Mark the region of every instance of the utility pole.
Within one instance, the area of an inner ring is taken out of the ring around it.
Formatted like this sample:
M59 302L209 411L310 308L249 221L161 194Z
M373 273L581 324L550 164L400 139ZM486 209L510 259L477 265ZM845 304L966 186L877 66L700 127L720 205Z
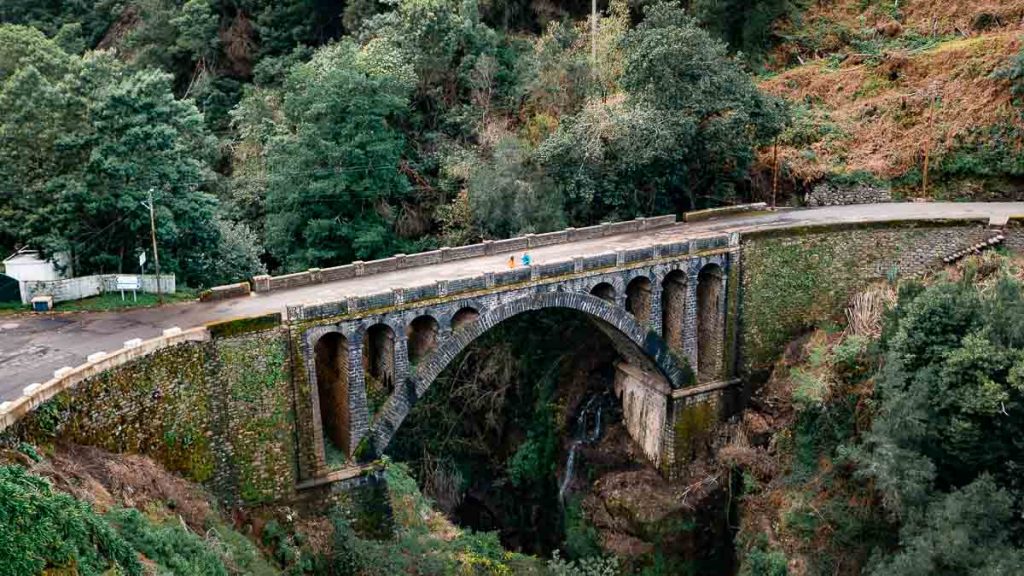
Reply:
M591 31L591 62L594 73L596 76L597 60L597 50L596 43L598 27L597 0L592 0Z
M771 208L774 212L776 208L776 204L778 184L778 176L779 172L778 168L778 135L776 135L774 140L773 151L773 164L772 187L772 197Z
M929 160L931 150L934 126L935 106L937 99L937 89L934 85L929 88L928 95L928 105L929 113L925 138L923 166L922 185L922 197L927 198L929 181Z
M156 274L156 280L158 300L160 304L163 304L162 289L160 275L160 268L155 229L155 206L152 187L148 192L148 204L144 202L142 204L149 209L150 217L152 246L154 254L154 259Z

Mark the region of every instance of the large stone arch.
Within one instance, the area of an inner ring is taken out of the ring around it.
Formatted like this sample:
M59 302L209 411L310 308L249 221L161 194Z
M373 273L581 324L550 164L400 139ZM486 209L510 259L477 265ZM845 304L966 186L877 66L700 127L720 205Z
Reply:
M522 313L550 308L562 308L575 310L586 314L607 335L620 354L631 363L665 378L671 388L680 388L693 382L693 373L688 366L680 366L666 348L658 335L646 328L624 309L591 294L558 291L527 295L492 308L448 335L429 356L424 358L385 404L370 430L371 449L364 457L378 456L383 452L417 400L425 394L438 375L471 343L496 325Z
M347 456L351 453L351 418L350 409L349 354L348 341L343 334L337 331L329 331L317 338L314 347L314 366L317 392L314 397L315 409L323 435L322 442L328 442Z
M710 261L702 267L698 274L696 301L697 345L697 373L700 381L712 381L722 377L725 328L725 272L721 265Z

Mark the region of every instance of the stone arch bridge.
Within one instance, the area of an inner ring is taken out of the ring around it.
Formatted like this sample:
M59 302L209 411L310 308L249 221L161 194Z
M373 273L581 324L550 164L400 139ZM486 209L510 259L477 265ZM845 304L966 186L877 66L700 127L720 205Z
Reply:
M576 309L607 335L624 361L619 364L615 387L622 400L628 430L652 462L668 470L675 459L672 430L678 407L711 395L719 395L731 384L733 347L726 341L728 297L729 274L738 253L738 235L728 235L703 240L666 245L484 275L460 281L459 293L451 295L451 283L390 292L377 302L350 301L288 309L308 388L308 422L312 427L312 469L327 470L326 446L330 445L352 458L369 459L382 453L410 410L449 363L475 339L503 321L525 312L553 308Z
M668 475L677 473L708 445L715 420L741 409L749 389L738 380L768 370L791 338L823 318L841 315L851 295L872 282L925 272L997 244L1024 253L1024 203L962 204L895 204L825 208L733 216L725 220L676 224L673 217L616 223L271 277L212 290L213 301L118 313L22 317L0 326L0 446L17 447L22 442L61 440L150 455L172 470L208 485L228 502L257 503L291 499L348 485L373 467L361 466L384 452L410 410L449 363L475 339L502 322L528 311L562 308L584 315L606 334L620 355L614 386L622 401L626 428L646 457ZM502 266L510 254L529 249L535 264L508 270Z

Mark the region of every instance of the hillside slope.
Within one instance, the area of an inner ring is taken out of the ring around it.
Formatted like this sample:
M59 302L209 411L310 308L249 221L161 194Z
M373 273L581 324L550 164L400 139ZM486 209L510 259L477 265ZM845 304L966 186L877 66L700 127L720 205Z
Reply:
M778 154L782 180L799 192L825 179L839 182L894 186L897 195L942 198L976 198L1017 197L1022 166L1020 109L1014 104L1011 81L1002 76L1021 49L1021 18L1024 2L899 2L900 9L893 13L891 4L870 3L865 9L859 0L814 3L799 22L781 34L786 40L774 50L773 61L777 66L787 62L805 62L762 79L760 87L789 101L794 109L793 126L780 138ZM775 150L762 151L762 162L771 167ZM924 187L925 157L928 161L930 186Z

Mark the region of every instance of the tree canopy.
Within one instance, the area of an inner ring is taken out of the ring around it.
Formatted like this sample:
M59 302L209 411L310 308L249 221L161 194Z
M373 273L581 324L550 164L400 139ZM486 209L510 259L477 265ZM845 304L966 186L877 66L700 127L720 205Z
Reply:
M369 0L336 7L308 1L136 0L127 3L61 7L50 3L2 11L0 97L6 109L0 141L0 217L11 223L0 231L2 248L31 244L48 252L70 252L74 274L129 270L148 243L146 202L151 189L156 199L158 235L167 269L196 286L236 280L267 269L277 272L344 263L433 247L734 202L750 194L749 173L757 148L766 145L785 123L786 109L758 91L725 44L708 33L676 3L656 3L643 9L614 0L600 16L597 36L591 36L584 2L546 11L517 0L482 4L475 0Z

